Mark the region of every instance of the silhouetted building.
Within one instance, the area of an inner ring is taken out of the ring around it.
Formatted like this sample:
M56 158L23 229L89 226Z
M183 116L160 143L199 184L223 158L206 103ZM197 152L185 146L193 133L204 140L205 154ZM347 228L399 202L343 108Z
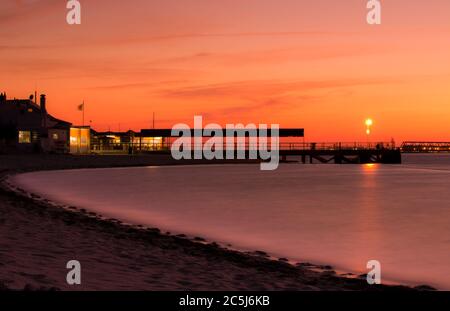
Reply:
M40 104L38 105L35 98L31 95L28 99L7 99L6 93L0 93L0 151L5 152L44 152L65 153L69 151L71 123L56 118L48 114L46 107L46 99L45 95L40 95Z
M130 130L126 132L115 132L109 131L105 132L101 132L91 129L91 151L95 153L128 153L137 147L136 139L138 140L139 133Z

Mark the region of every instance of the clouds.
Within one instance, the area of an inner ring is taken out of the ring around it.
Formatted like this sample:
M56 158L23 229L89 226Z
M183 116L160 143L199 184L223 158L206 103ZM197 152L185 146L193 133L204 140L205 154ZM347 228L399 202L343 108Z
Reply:
M351 87L362 85L370 85L388 83L394 82L392 79L380 78L378 79L348 79L313 81L287 81L265 80L238 81L218 84L211 84L168 89L161 92L161 96L181 98L211 98L215 97L219 98L236 97L242 98L283 96L291 94L303 94L306 92L323 89L331 89Z
M0 45L0 52L5 51L12 52L18 50L33 50L45 48L45 47L33 45Z
M267 115L278 120L282 119L288 114L297 113L302 110L309 109L313 106L318 108L334 104L337 100L342 101L344 97L350 99L354 91L360 87L379 86L401 82L389 78L381 77L377 79L349 79L302 81L276 80L262 80L234 81L225 83L188 86L182 86L166 88L156 92L157 97L173 102L180 102L180 106L184 105L194 107L193 103L199 103L203 106L202 115L211 119L224 118L232 120L239 120L243 118L254 118L258 120L265 118L268 123Z
M55 8L65 9L65 2L56 0L3 0L0 4L0 24L3 24L15 21L18 22L35 17L40 16L45 16L45 13L51 11Z
M448 18L443 16L450 7L449 1L435 0L432 5L422 1L398 0L384 4L384 24L376 30L367 26L365 4L358 0L334 2L327 0L283 0L283 4L275 0L218 1L204 0L92 0L82 1L83 21L79 28L66 25L66 0L0 0L0 57L2 64L0 86L12 96L23 97L36 85L48 94L49 100L60 117L72 120L74 106L83 99L95 103L89 113L100 124L134 122L139 130L140 122L156 110L163 120L191 120L194 113L201 113L220 122L230 119L261 117L270 122L272 117L295 126L299 115L315 126L325 119L332 127L336 119L346 119L350 113L356 120L368 110L384 117L391 111L392 126L406 114L386 109L390 105L413 105L418 118L427 113L426 107L436 107L443 116L448 105L448 75L450 71L448 33Z

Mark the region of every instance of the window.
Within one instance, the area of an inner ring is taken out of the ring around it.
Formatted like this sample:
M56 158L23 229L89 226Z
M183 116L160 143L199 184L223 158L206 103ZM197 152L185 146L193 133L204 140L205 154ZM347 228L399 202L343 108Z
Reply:
M18 138L18 142L22 144L29 143L31 143L31 132L29 131L19 131Z
M57 133L53 133L52 136L53 140L58 140L59 138L58 134Z

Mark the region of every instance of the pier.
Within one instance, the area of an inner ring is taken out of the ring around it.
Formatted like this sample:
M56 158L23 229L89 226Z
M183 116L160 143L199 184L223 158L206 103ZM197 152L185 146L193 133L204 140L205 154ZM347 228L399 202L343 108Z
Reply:
M400 148L401 148L401 152L406 153L450 153L450 142L433 142L413 141L407 141L403 142Z
M395 147L393 143L384 142L376 143L345 143L340 142L336 143L311 143L289 144L280 144L280 155L283 160L287 160L287 157L299 157L301 163L323 163L346 164L382 163L389 164L400 164L402 160L400 149Z
M304 142L304 130L300 128L279 129L278 135L280 140L278 147L281 161L286 161L308 164L318 163L349 164L380 163L393 164L401 164L401 150L392 142ZM110 132L102 133L95 133L91 145L91 153L108 154L124 153L135 154L170 154L171 146L178 136L172 136L171 129L146 129L139 132L114 133ZM245 130L239 130L235 133L234 148L236 159L239 154L249 160L250 150L258 150L258 143L251 142ZM211 137L203 135L201 145L194 141L185 148L193 153L197 150L202 150L204 142ZM214 150L225 152L227 143L216 144ZM270 130L267 134L267 143L270 147L271 133ZM222 136L226 136L225 130Z
M282 162L297 162L305 164L323 163L344 164L357 164L374 163L399 164L402 162L400 148L396 148L392 143L383 142L377 143L360 143L356 142L350 143L305 143L279 143L279 154ZM168 141L163 143L159 142L151 144L129 143L117 143L106 146L92 146L92 152L100 154L170 154L171 142ZM247 142L242 144L234 143L234 150L236 159L239 153L244 154L245 158L248 159L250 150L256 150L258 146ZM203 147L203 144L199 145L192 144L189 149L193 153ZM214 150L222 151L225 152L225 145L218 150L218 146Z
M285 128L279 130L278 134L280 141L278 147L281 160L308 164L319 163L350 164L378 163L401 164L401 150L392 142L304 142L304 130L300 128ZM95 133L91 146L92 153L107 154L123 153L136 154L147 154L151 153L170 154L171 146L178 136L172 136L171 129L145 129L140 132L114 133L110 132L104 133ZM250 150L258 150L258 143L251 142L245 130L238 130L235 134L234 150L236 157L240 154L249 159ZM193 152L204 147L203 143L211 137L203 135L201 144L193 142L186 148ZM225 141L222 145L214 145L218 152L227 150ZM270 130L267 134L267 143L270 147L271 133ZM225 130L222 136L226 136Z

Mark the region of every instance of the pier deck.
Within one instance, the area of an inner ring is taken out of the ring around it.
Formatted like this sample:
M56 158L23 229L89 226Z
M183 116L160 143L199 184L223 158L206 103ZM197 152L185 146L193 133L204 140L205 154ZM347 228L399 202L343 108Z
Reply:
M297 161L301 163L323 163L346 164L377 163L396 164L401 164L401 153L400 148L396 148L392 143L359 143L355 142L349 143L343 143L279 143L279 153L282 161L287 161L289 156L289 161ZM94 148L99 154L125 153L129 153L131 148L133 154L145 153L164 154L170 154L171 143L165 144L141 145L120 144L106 148ZM246 143L240 144L236 143L234 147L236 159L239 153L244 154L246 159L250 158L250 150L257 150L257 145ZM193 154L195 150L201 149L203 145L196 146L192 144L189 149ZM218 150L225 154L225 145Z

